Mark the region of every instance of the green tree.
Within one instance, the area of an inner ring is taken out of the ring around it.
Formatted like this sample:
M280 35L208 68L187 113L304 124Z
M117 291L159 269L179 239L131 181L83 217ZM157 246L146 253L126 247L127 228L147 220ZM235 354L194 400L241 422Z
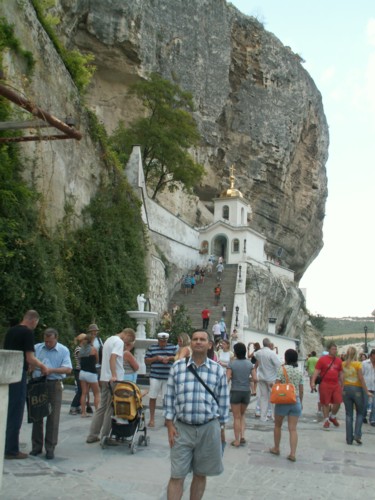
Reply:
M181 333L188 333L190 336L194 329L186 307L181 303L178 308L176 313L172 316L171 329L166 329L162 322L158 325L156 329L156 333L163 331L169 331L170 336L168 341L177 345L178 337Z
M128 160L133 144L141 144L142 156L146 184L153 190L152 198L155 199L157 193L167 188L172 192L182 185L183 189L189 192L202 178L204 174L203 166L195 162L188 153L188 149L198 144L200 137L194 120L190 113L193 109L192 95L188 92L183 91L177 84L167 81L157 74L151 74L150 79L136 83L131 88L131 92L140 99L146 110L146 116L139 118L127 128L122 121L111 137L112 145L125 165Z
M326 324L326 320L325 317L322 316L318 314L319 315L310 315L310 320L312 324L315 328L321 332L324 332Z

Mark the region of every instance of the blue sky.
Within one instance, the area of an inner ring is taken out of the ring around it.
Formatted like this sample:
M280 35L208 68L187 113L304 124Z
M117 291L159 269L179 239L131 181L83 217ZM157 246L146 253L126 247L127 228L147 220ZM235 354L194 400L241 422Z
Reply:
M324 108L330 131L329 159L327 163L328 187L329 191L324 224L324 248L306 272L299 286L307 289L307 306L311 313L327 316L368 316L375 308L375 251L375 227L374 223L375 187L375 2L368 0L349 1L329 0L300 1L294 0L232 0L232 4L245 14L253 16L263 23L265 29L275 34L283 44L289 46L305 60L304 67L310 73L322 95Z

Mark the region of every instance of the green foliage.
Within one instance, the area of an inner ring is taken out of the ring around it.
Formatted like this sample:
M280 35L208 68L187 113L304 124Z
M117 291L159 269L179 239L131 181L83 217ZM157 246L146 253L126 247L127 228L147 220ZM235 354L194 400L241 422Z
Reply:
M62 250L62 259L68 272L64 285L67 306L73 317L86 324L94 321L101 324L103 331L113 335L127 324L133 326L125 311L134 309L136 295L146 288L145 254L147 246L140 217L139 203L135 198L125 181L119 179L114 185L101 188L96 197L83 214L85 223L82 228L61 238ZM77 330L80 324L75 321Z
M45 0L30 0L36 12L38 19L54 45L56 50L60 56L73 79L80 92L84 91L90 82L95 71L95 67L93 64L94 58L94 54L84 54L77 50L69 50L64 47L57 36L54 28L57 23L55 18L47 13L47 9L50 8L50 2L46 2Z
M325 317L324 317L320 315L310 315L310 317L309 318L312 324L316 329L322 333L325 329L326 321Z
M21 47L19 40L15 37L13 25L10 25L5 18L1 17L0 20L0 66L2 63L2 56L4 49L8 48L12 50L17 54L24 58L26 63L27 71L30 74L32 71L35 64L34 58L31 52L26 50Z
M373 324L375 318L369 317L367 318L350 318L346 319L340 318L325 318L326 325L325 328L325 335L329 336L336 335L347 335L351 334L356 333L364 334L364 328L367 324L369 333L373 331L374 327Z
M186 308L182 303L178 309L176 313L172 316L171 331L169 331L170 336L168 341L177 345L178 336L182 333L188 333L190 336L194 329L192 325L191 321ZM156 332L165 331L164 326L161 322L157 327Z
M200 137L194 120L190 113L194 109L191 94L180 89L178 85L165 80L157 74L151 74L149 80L139 82L133 85L130 91L141 100L147 112L147 116L137 119L128 129L121 122L111 137L111 142L121 161L126 164L133 144L140 144L142 149L142 156L146 183L153 191L152 197L155 198L158 192L167 188L172 192L178 188L181 184L186 191L191 192L192 188L200 181L204 174L203 166L194 162L188 152L189 148L199 143Z
M109 170L113 170L119 172L121 171L121 163L117 154L112 148L110 144L109 138L104 126L98 119L98 118L94 112L88 109L87 112L89 123L89 130L90 136L94 143L98 145L101 150L101 158L106 164Z
M65 223L52 235L40 224L38 208L38 195L25 184L22 178L23 161L17 144L1 144L0 149L0 274L0 344L8 326L18 321L26 309L37 309L42 317L36 339L42 339L41 332L46 326L56 327L60 333L62 340L69 343L76 334L86 328L90 321L100 323L104 336L116 333L126 326L135 326L125 311L134 308L136 295L146 289L145 253L147 248L140 212L139 202L123 178L118 175L115 168L111 173L112 183L102 187L83 214L83 226L74 232L69 225L70 208L68 204ZM9 105L0 99L0 119L6 119L9 114Z

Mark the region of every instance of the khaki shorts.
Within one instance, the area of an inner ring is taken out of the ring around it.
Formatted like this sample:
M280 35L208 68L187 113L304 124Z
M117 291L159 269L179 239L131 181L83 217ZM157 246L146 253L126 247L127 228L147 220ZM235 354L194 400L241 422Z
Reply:
M158 379L152 378L150 378L150 388L149 393L148 395L150 399L157 399L157 398L160 393L163 399L167 388L167 380Z
M223 473L221 433L219 421L215 419L203 425L197 426L186 424L176 420L175 424L178 434L175 440L175 445L170 449L171 463L171 478L184 478L191 470L195 475L208 476L215 476Z

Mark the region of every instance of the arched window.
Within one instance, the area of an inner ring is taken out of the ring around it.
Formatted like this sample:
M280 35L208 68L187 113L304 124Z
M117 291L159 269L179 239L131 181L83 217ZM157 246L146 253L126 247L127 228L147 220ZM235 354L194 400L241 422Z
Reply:
M238 239L234 239L232 242L232 252L234 253L238 253L240 248L240 243Z
M223 205L222 213L223 219L229 220L229 208L226 204L224 207Z
M202 241L200 251L201 254L207 254L208 252L209 244L207 240L203 240L205 241Z

